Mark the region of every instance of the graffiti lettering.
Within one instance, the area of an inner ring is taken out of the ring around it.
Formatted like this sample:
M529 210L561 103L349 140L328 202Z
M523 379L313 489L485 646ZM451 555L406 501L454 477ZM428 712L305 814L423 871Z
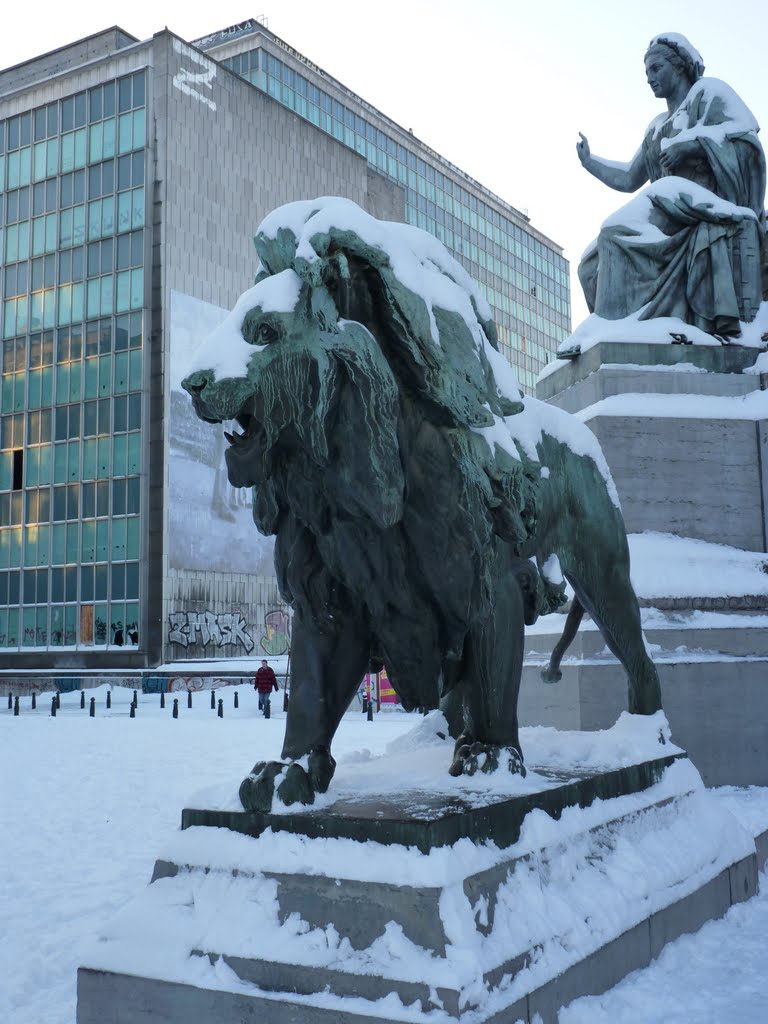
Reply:
M170 615L170 628L168 638L169 643L179 644L185 648L198 642L205 647L210 643L217 647L241 644L248 654L256 646L248 631L248 624L240 612L214 614L208 610L203 612L175 612Z
M207 60L204 56L181 43L178 39L173 39L174 50L198 66L205 69L201 72L194 72L186 68L180 68L173 79L173 85L183 93L192 97L209 107L212 111L216 111L216 104L208 93L199 91L198 85L212 92L212 84L216 74L216 65Z

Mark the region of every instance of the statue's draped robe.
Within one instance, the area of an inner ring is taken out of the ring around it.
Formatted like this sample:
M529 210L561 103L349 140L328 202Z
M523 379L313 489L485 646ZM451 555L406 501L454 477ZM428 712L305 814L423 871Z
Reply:
M760 249L765 226L766 165L755 118L731 88L717 79L703 78L694 84L677 111L659 116L649 126L641 148L650 185L603 223L598 239L587 248L578 269L589 310L610 321L636 314L642 319L674 316L710 334L738 335L740 321L753 321L762 298ZM666 176L659 160L665 148L690 139L699 142L698 156L687 160L676 176Z

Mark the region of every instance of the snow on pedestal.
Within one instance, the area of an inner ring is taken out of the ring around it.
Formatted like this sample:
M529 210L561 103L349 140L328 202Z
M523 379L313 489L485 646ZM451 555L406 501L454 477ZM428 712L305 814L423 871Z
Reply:
M417 849L267 831L256 839L221 829L191 828L179 833L161 851L157 880L102 930L80 974L79 1024L97 1021L105 999L121 1007L116 1023L139 1021L132 1008L162 1002L165 1021L216 1024L248 1009L272 1021L449 1021L530 1020L537 1011L546 1022L563 1002L611 986L629 970L646 965L664 943L754 892L756 881L755 841L725 805L706 792L694 767L684 757L668 766L655 784L642 792L565 809L557 821L541 809L527 814L517 843L505 849L465 840L421 854ZM524 731L529 775L453 779L445 774L444 720L434 712L381 757L340 764L334 799L353 793L363 799L395 791L405 800L427 784L482 804L492 791L501 796L522 795L552 784L552 773L565 775L576 766L604 770L676 753L663 713L645 718L625 715L606 732L566 734L543 728ZM315 920L315 892L337 893L327 922ZM202 796L210 805L233 806L237 794L221 787ZM290 893L296 885L303 892L306 914ZM388 894L393 902L391 918L381 909Z

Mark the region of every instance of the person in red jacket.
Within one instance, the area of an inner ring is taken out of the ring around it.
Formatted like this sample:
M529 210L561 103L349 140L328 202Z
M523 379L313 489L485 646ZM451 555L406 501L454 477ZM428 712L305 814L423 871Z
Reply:
M256 672L254 683L254 687L258 692L259 696L258 701L259 710L262 711L265 717L269 717L270 703L270 698L272 690L278 691L279 688L274 671L268 664L266 660L262 660L260 668Z

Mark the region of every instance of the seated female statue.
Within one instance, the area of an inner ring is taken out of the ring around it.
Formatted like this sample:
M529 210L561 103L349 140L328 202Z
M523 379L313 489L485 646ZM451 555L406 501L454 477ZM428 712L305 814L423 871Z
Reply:
M766 166L755 117L731 88L718 79L702 77L704 67L701 57L684 36L670 33L653 39L645 56L646 77L655 97L666 100L667 110L651 121L639 150L627 166L593 156L583 134L576 150L583 166L600 181L621 192L634 192L649 181L647 187L603 223L599 236L585 251L578 270L590 312L612 321L636 314L640 320L672 316L724 340L740 335L740 323L753 321L761 301L761 245L765 230Z

